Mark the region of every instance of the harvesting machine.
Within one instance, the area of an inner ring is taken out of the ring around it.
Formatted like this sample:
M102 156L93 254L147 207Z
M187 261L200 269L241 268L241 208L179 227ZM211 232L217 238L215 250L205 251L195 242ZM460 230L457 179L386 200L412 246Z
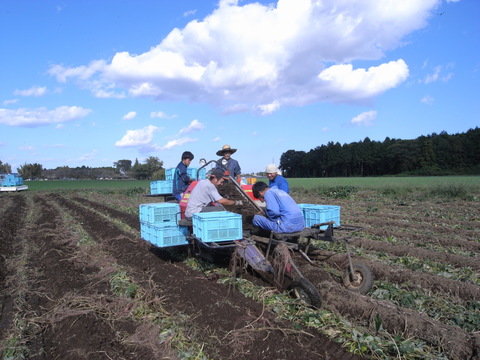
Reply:
M228 263L234 272L250 271L258 275L265 281L283 291L288 291L307 304L316 307L321 307L321 298L317 288L303 275L300 269L295 263L293 253L298 253L309 262L314 264L309 255L319 250L314 246L317 241L344 242L348 262L343 275L343 284L350 290L364 294L371 290L374 280L372 270L364 264L353 261L349 246L352 233L362 230L360 226L340 225L340 207L310 204L299 204L305 217L307 227L303 231L292 233L260 232L250 226L253 215L263 210L252 194L252 185L240 184L231 177L219 191L222 196L243 202L242 207L226 207L228 211L209 212L194 214L191 221L185 219L184 213L191 193L198 181L192 182L179 203L172 202L140 205L141 234L143 239L159 247L166 247L184 245L195 255L209 261ZM207 162L202 159L199 171L212 163L218 163L214 160Z

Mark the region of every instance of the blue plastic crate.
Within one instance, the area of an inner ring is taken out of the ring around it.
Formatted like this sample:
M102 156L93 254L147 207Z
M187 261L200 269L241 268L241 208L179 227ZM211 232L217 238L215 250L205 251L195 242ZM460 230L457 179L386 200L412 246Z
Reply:
M152 203L148 204L143 204L139 206L139 210L140 222L151 223L160 226L173 226L177 224L177 216L179 216L180 210L179 204L173 203Z
M170 180L173 181L174 179L175 169L177 168L170 168L165 170L165 178L166 180Z
M157 181L152 181L150 184L150 194L154 195L159 194L172 194L173 190L173 182L169 180L161 180Z
M198 179L197 178L197 174L198 168L187 168L187 173L189 177L197 180L202 180L206 179L206 170L207 169L203 168L200 170L198 175Z
M197 213L192 215L193 234L204 242L216 242L236 240L241 239L243 230L242 225L242 215L225 211L220 211L218 212Z
M3 181L0 181L0 184L5 187L18 186L24 185L23 184L23 178L21 177L16 176L12 174L9 174L4 177Z
M299 204L299 206L302 211L305 221L305 226L310 227L315 224L333 221L335 222L333 226L338 228L341 224L340 219L340 206L327 205L305 204ZM325 230L328 226L326 225L319 228Z
M157 226L159 225L143 222L140 223L141 237L142 239L158 247L167 247L183 245L189 244L188 243L186 235L188 235L188 228L184 226Z

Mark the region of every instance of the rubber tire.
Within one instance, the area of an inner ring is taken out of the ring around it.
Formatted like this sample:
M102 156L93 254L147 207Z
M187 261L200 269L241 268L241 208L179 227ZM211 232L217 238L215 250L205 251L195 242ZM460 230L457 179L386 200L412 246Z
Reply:
M316 308L320 308L322 304L321 297L316 287L309 281L305 277L301 277L294 280L291 284L289 288L295 297L298 298L308 305Z
M362 294L366 294L372 289L374 280L374 276L372 270L367 265L360 263L353 263L353 273L360 278L358 282L352 282L350 278L349 265L346 270L343 277L343 282L346 288L351 291L356 292Z

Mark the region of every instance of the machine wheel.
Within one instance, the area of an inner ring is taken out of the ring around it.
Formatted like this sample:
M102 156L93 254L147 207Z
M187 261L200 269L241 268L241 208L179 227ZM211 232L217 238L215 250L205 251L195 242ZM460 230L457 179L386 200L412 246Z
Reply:
M350 266L347 266L343 278L343 282L347 289L356 292L363 294L367 293L372 289L374 280L374 276L371 270L367 265L360 263L353 263L353 271L350 271Z
M301 277L296 279L291 283L290 288L295 297L300 299L308 305L317 308L321 308L321 298L319 293L315 286L309 281L305 277Z

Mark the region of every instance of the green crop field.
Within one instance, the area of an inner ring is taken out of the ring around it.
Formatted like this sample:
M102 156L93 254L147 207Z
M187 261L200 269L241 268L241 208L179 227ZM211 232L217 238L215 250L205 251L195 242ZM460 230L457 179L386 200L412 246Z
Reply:
M389 187L396 187L417 188L443 186L480 186L480 176L445 176L441 177L360 177L338 178L295 178L287 179L291 187L301 187L308 189L320 187L353 186L354 187L375 189Z
M24 184L28 186L28 190L33 191L51 191L74 190L128 190L140 188L144 189L146 193L149 192L150 181L146 180L53 180L51 181L25 181Z
M418 188L459 186L469 188L480 188L480 176L445 176L441 177L365 177L335 178L289 178L288 181L291 188L302 188L306 189L323 188L329 188L343 186L353 187L361 189L407 188L411 189ZM139 191L143 189L145 193L149 192L150 180L54 180L52 181L26 181L24 185L28 185L30 191L94 190L128 190L135 189ZM267 178L258 180L267 182Z

